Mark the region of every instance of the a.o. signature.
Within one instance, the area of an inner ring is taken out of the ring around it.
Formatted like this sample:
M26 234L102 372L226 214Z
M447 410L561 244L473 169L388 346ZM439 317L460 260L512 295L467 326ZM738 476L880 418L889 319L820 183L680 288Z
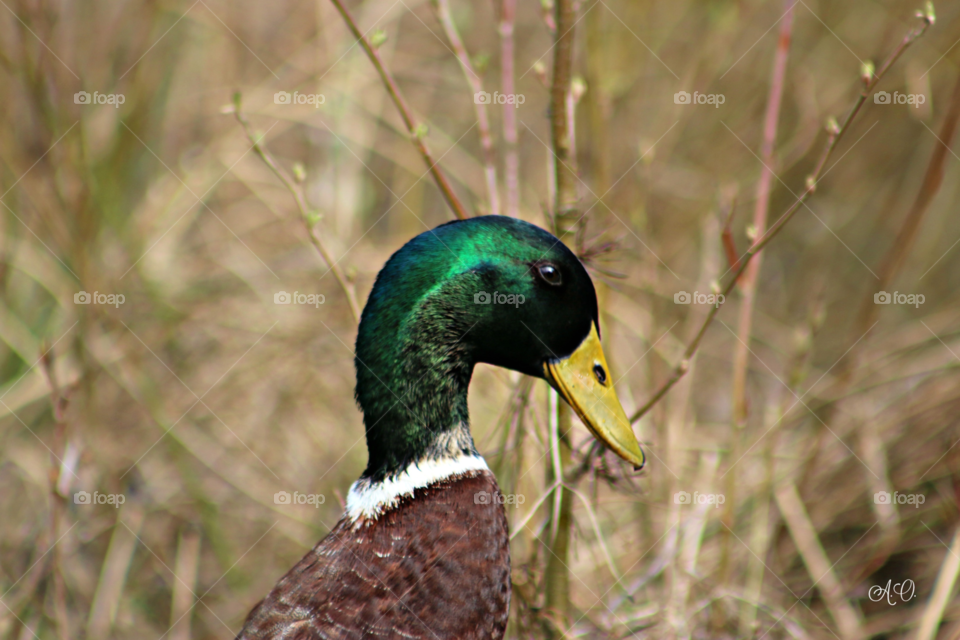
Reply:
M870 588L868 592L869 599L874 602L878 602L885 600L890 605L897 605L896 599L899 598L899 602L906 602L916 597L915 590L915 586L912 580L908 579L899 583L894 583L889 579L886 585L875 585Z

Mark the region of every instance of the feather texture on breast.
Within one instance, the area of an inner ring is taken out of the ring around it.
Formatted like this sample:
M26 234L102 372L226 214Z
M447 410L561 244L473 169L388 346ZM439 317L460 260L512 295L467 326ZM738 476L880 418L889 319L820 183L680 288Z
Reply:
M271 593L252 610L236 640L316 640L384 638L488 640L503 638L509 612L510 572L508 528L495 477L488 471L476 471L420 489L374 520L353 520L345 516L328 535L279 581Z

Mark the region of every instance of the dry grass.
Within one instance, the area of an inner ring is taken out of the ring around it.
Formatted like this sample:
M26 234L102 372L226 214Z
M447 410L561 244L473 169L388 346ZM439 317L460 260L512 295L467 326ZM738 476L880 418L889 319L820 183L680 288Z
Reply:
M226 106L238 90L253 128L289 176L302 164L308 216L321 215L315 230L363 301L383 261L407 239L452 217L376 74L329 2L9 3L0 20L0 381L0 638L233 638L248 610L341 515L341 497L366 464L361 419L352 399L355 323L344 292L312 245L292 196L258 157ZM926 96L920 108L867 102L810 201L766 249L757 284L747 363L745 425L734 427L732 382L741 297L734 293L709 330L688 374L636 425L652 462L634 478L609 454L577 484L572 565L573 637L744 638L959 637L960 611L948 549L958 528L960 341L958 304L960 161L939 142L960 71L960 5L943 3L935 26L903 56L878 89ZM604 343L628 414L643 404L670 373L707 309L673 304L677 291L704 292L728 269L721 239L731 192L739 194L729 229L741 254L747 247L781 3L586 1L580 5L574 72L585 84L576 119L585 243L601 288ZM860 63L884 58L914 24L913 3L852 0L796 4L776 142L768 225L793 203L824 144L823 122L842 117L857 96ZM524 504L512 509L515 595L510 637L540 636L546 540L550 534L548 402L544 384L481 366L470 391L474 438L497 470L505 492L525 495ZM371 0L350 5L362 31L387 35L379 50L425 130L420 132L470 211L489 211L485 161L469 85L429 2ZM523 2L516 14L520 216L549 227L549 84L551 36L537 2ZM497 3L452 1L452 18L487 92L501 90ZM872 601L870 588L912 579L917 598L895 605ZM503 204L503 106L488 109ZM923 305L868 306L879 289L925 296ZM726 96L720 108L673 104L679 90ZM324 94L322 107L274 104L275 91ZM273 304L280 290L324 294L320 307ZM318 508L274 504L277 491L325 495ZM725 494L724 506L676 504L678 491ZM77 491L124 495L123 506L74 504ZM125 96L119 107L73 103L80 90ZM124 295L120 306L74 304L78 291ZM923 495L922 506L876 504L878 491ZM928 179L939 146L943 184ZM578 462L591 440L577 424Z

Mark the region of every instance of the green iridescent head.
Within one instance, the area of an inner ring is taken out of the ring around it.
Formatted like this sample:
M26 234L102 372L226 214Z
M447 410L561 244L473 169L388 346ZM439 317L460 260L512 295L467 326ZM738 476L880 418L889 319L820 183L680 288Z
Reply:
M363 412L370 458L365 476L377 479L403 470L408 464L429 457L476 453L468 431L467 390L475 364L482 362L549 379L563 393L546 365L567 360L598 328L597 299L592 281L579 259L553 235L529 223L508 217L486 216L446 224L413 238L390 258L378 276L362 315L356 346L357 387L355 396ZM594 371L589 375L607 377Z

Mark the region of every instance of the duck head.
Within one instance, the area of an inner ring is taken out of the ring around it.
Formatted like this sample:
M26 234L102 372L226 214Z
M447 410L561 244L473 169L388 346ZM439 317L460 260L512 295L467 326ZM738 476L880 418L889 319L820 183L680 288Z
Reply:
M485 216L449 223L417 236L395 253L379 273L362 315L356 344L357 400L363 413L370 458L363 477L378 481L422 460L477 454L468 429L467 390L475 364L486 363L546 379L571 406L594 436L638 469L645 458L613 388L613 382L600 343L597 297L592 281L579 259L552 234L528 223L509 217Z

